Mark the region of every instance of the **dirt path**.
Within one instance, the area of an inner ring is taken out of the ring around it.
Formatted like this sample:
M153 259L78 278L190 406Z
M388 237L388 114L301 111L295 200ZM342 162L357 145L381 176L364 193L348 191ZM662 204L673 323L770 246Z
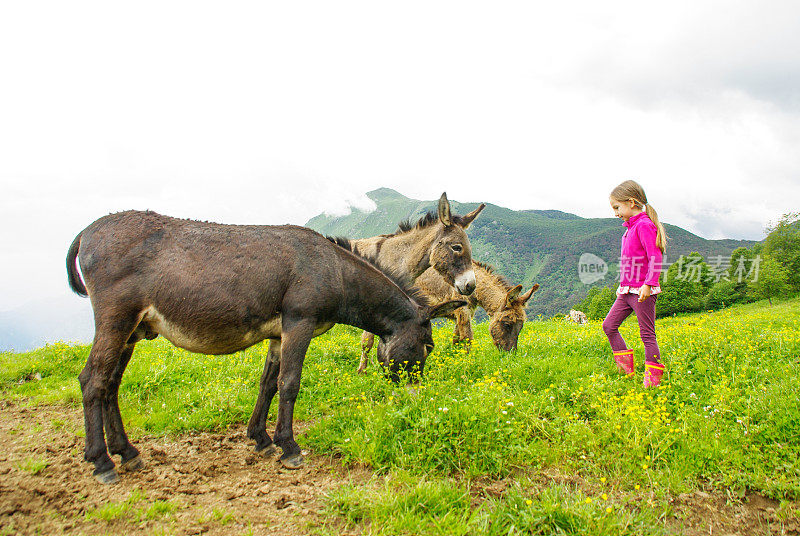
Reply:
M173 437L143 437L135 442L148 466L140 472L121 474L120 484L103 487L91 475L91 466L83 461L83 415L81 409L61 406L27 407L0 399L0 536L23 534L111 534L306 535L330 523L333 534L362 534L360 530L346 530L322 511L325 493L347 483L367 486L373 473L362 469L344 469L334 461L312 453L306 456L308 466L298 471L285 471L275 459L266 459L252 453L252 443L245 438L245 425L237 425L218 433L194 433ZM800 522L794 516L781 515L779 503L754 493L738 498L715 492L698 491L670 498L673 512L666 524L670 533L698 535L800 534ZM501 497L513 483L512 479L475 481L471 487L476 508L490 497ZM533 476L534 487L544 489L555 482L567 482L590 491L583 479L544 472ZM800 511L800 504L792 502L794 512ZM300 422L297 431L305 429Z
M143 471L122 474L119 485L101 486L91 475L91 465L82 461L83 439L76 434L83 429L83 415L81 409L58 406L29 408L0 400L0 534L178 534L241 535L245 534L304 535L324 521L320 514L323 494L347 482L364 483L371 477L368 471L348 471L322 457L309 455L307 467L297 471L284 470L278 462L254 454L243 425L234 426L220 433L199 433L170 437L144 437L135 442L147 464Z

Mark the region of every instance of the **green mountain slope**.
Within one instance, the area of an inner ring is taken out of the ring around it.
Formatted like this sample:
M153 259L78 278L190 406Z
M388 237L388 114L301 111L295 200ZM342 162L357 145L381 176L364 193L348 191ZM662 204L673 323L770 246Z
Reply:
M468 230L474 258L493 265L512 283L522 283L526 288L537 282L542 286L529 303L528 314L547 317L567 311L585 296L589 287L581 283L578 276L578 260L583 253L591 253L605 260L610 266L610 273L595 285L613 286L616 277L621 237L624 229L617 218L584 218L556 210L532 210L516 211L488 203L486 208ZM413 221L436 207L437 200L421 201L408 198L391 189L383 188L366 193L377 205L376 211L366 212L356 209L346 216L317 215L305 225L325 235L361 238L394 232L399 222L406 219ZM751 247L755 242L743 240L707 240L678 227L666 224L669 240L667 262L675 261L680 255L697 251L708 260L719 255L728 256L737 247ZM463 214L475 209L480 203L462 203L450 200L455 213Z

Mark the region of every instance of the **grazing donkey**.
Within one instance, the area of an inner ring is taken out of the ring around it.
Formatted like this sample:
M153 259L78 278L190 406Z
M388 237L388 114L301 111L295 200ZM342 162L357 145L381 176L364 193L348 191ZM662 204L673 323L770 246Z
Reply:
M398 278L412 282L430 266L450 284L456 286L463 295L474 291L476 278L472 267L471 246L465 230L485 207L482 203L477 209L463 216L453 215L447 196L444 192L439 200L436 211L423 216L415 225L405 222L400 223L398 232L365 239L327 238L331 241L389 272ZM265 429L269 406L268 392L266 386L277 372L278 365L281 361L281 342L273 338L270 342L258 397L248 425L248 437L256 441L255 451L264 455L271 455L275 449ZM325 329L320 328L315 332L315 336L325 333ZM386 366L385 355L380 361Z
M85 460L94 463L94 476L104 484L119 480L110 454L122 455L122 469L135 470L144 466L138 451L127 439L118 407L118 388L137 341L162 335L178 347L205 354L226 354L242 350L264 339L280 340L280 359L261 380L266 411L277 390L281 390L274 442L265 434L263 448L275 453L275 444L283 450L281 461L286 468L298 468L304 463L292 431L294 403L298 395L302 365L311 338L336 323L347 323L379 334L385 349L381 357L396 380L400 372L422 372L426 357L433 346L430 319L466 304L462 299L433 307L368 263L307 228L292 226L252 226L224 225L171 218L151 212L128 211L102 217L80 232L68 250L67 265L69 284L76 293L91 298L95 322L95 337L86 365L79 377L82 392L86 433ZM81 280L75 260L80 260Z
M473 336L471 321L478 306L484 307L490 318L490 333L497 348L508 352L516 349L520 332L526 319L525 304L540 287L536 283L529 291L520 296L522 285L512 286L490 266L473 259L472 264L477 277L477 285L473 294L467 298L469 304L445 316L455 321L454 343L465 342L469 350ZM430 299L447 299L455 294L452 288L435 271L428 269L416 280L415 285ZM358 371L362 372L366 369L369 353L374 343L374 336L366 332L361 338L362 354Z

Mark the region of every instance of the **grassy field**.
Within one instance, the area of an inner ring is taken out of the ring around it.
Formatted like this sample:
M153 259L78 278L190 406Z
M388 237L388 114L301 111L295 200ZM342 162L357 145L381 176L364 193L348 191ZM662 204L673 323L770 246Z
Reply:
M373 366L367 375L357 375L360 331L343 325L314 340L306 359L295 418L314 423L298 440L302 446L347 464L368 466L379 475L370 486L343 486L329 493L325 509L332 525L317 527L319 533L333 532L344 524L378 534L655 534L669 532L676 522L671 498L702 489L725 493L733 500L754 492L780 502L778 518L797 519L800 490L800 298L769 305L758 303L715 312L659 320L656 328L668 373L660 389L642 389L642 349L635 320L626 321L620 331L637 352L637 377L627 378L617 374L606 339L598 323L580 326L557 320L527 323L515 353L498 352L491 343L486 326L478 324L471 354L451 343L451 324L434 330L436 347L427 364L424 381L414 389L389 384ZM267 347L263 343L231 356L205 356L188 353L161 339L139 343L120 390L121 410L131 437L213 429L249 419ZM81 404L77 376L84 364L90 347L54 344L30 353L0 353L0 396L32 404ZM495 486L501 493L482 493Z

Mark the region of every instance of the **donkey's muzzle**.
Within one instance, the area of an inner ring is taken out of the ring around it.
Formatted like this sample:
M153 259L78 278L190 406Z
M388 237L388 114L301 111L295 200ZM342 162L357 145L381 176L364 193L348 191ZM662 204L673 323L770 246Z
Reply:
M517 349L517 343L515 342L498 341L494 341L497 349L502 351L509 352L515 352Z
M463 295L470 295L475 290L476 286L476 279L475 274L473 270L470 270L458 276L455 280L455 287L458 292Z

